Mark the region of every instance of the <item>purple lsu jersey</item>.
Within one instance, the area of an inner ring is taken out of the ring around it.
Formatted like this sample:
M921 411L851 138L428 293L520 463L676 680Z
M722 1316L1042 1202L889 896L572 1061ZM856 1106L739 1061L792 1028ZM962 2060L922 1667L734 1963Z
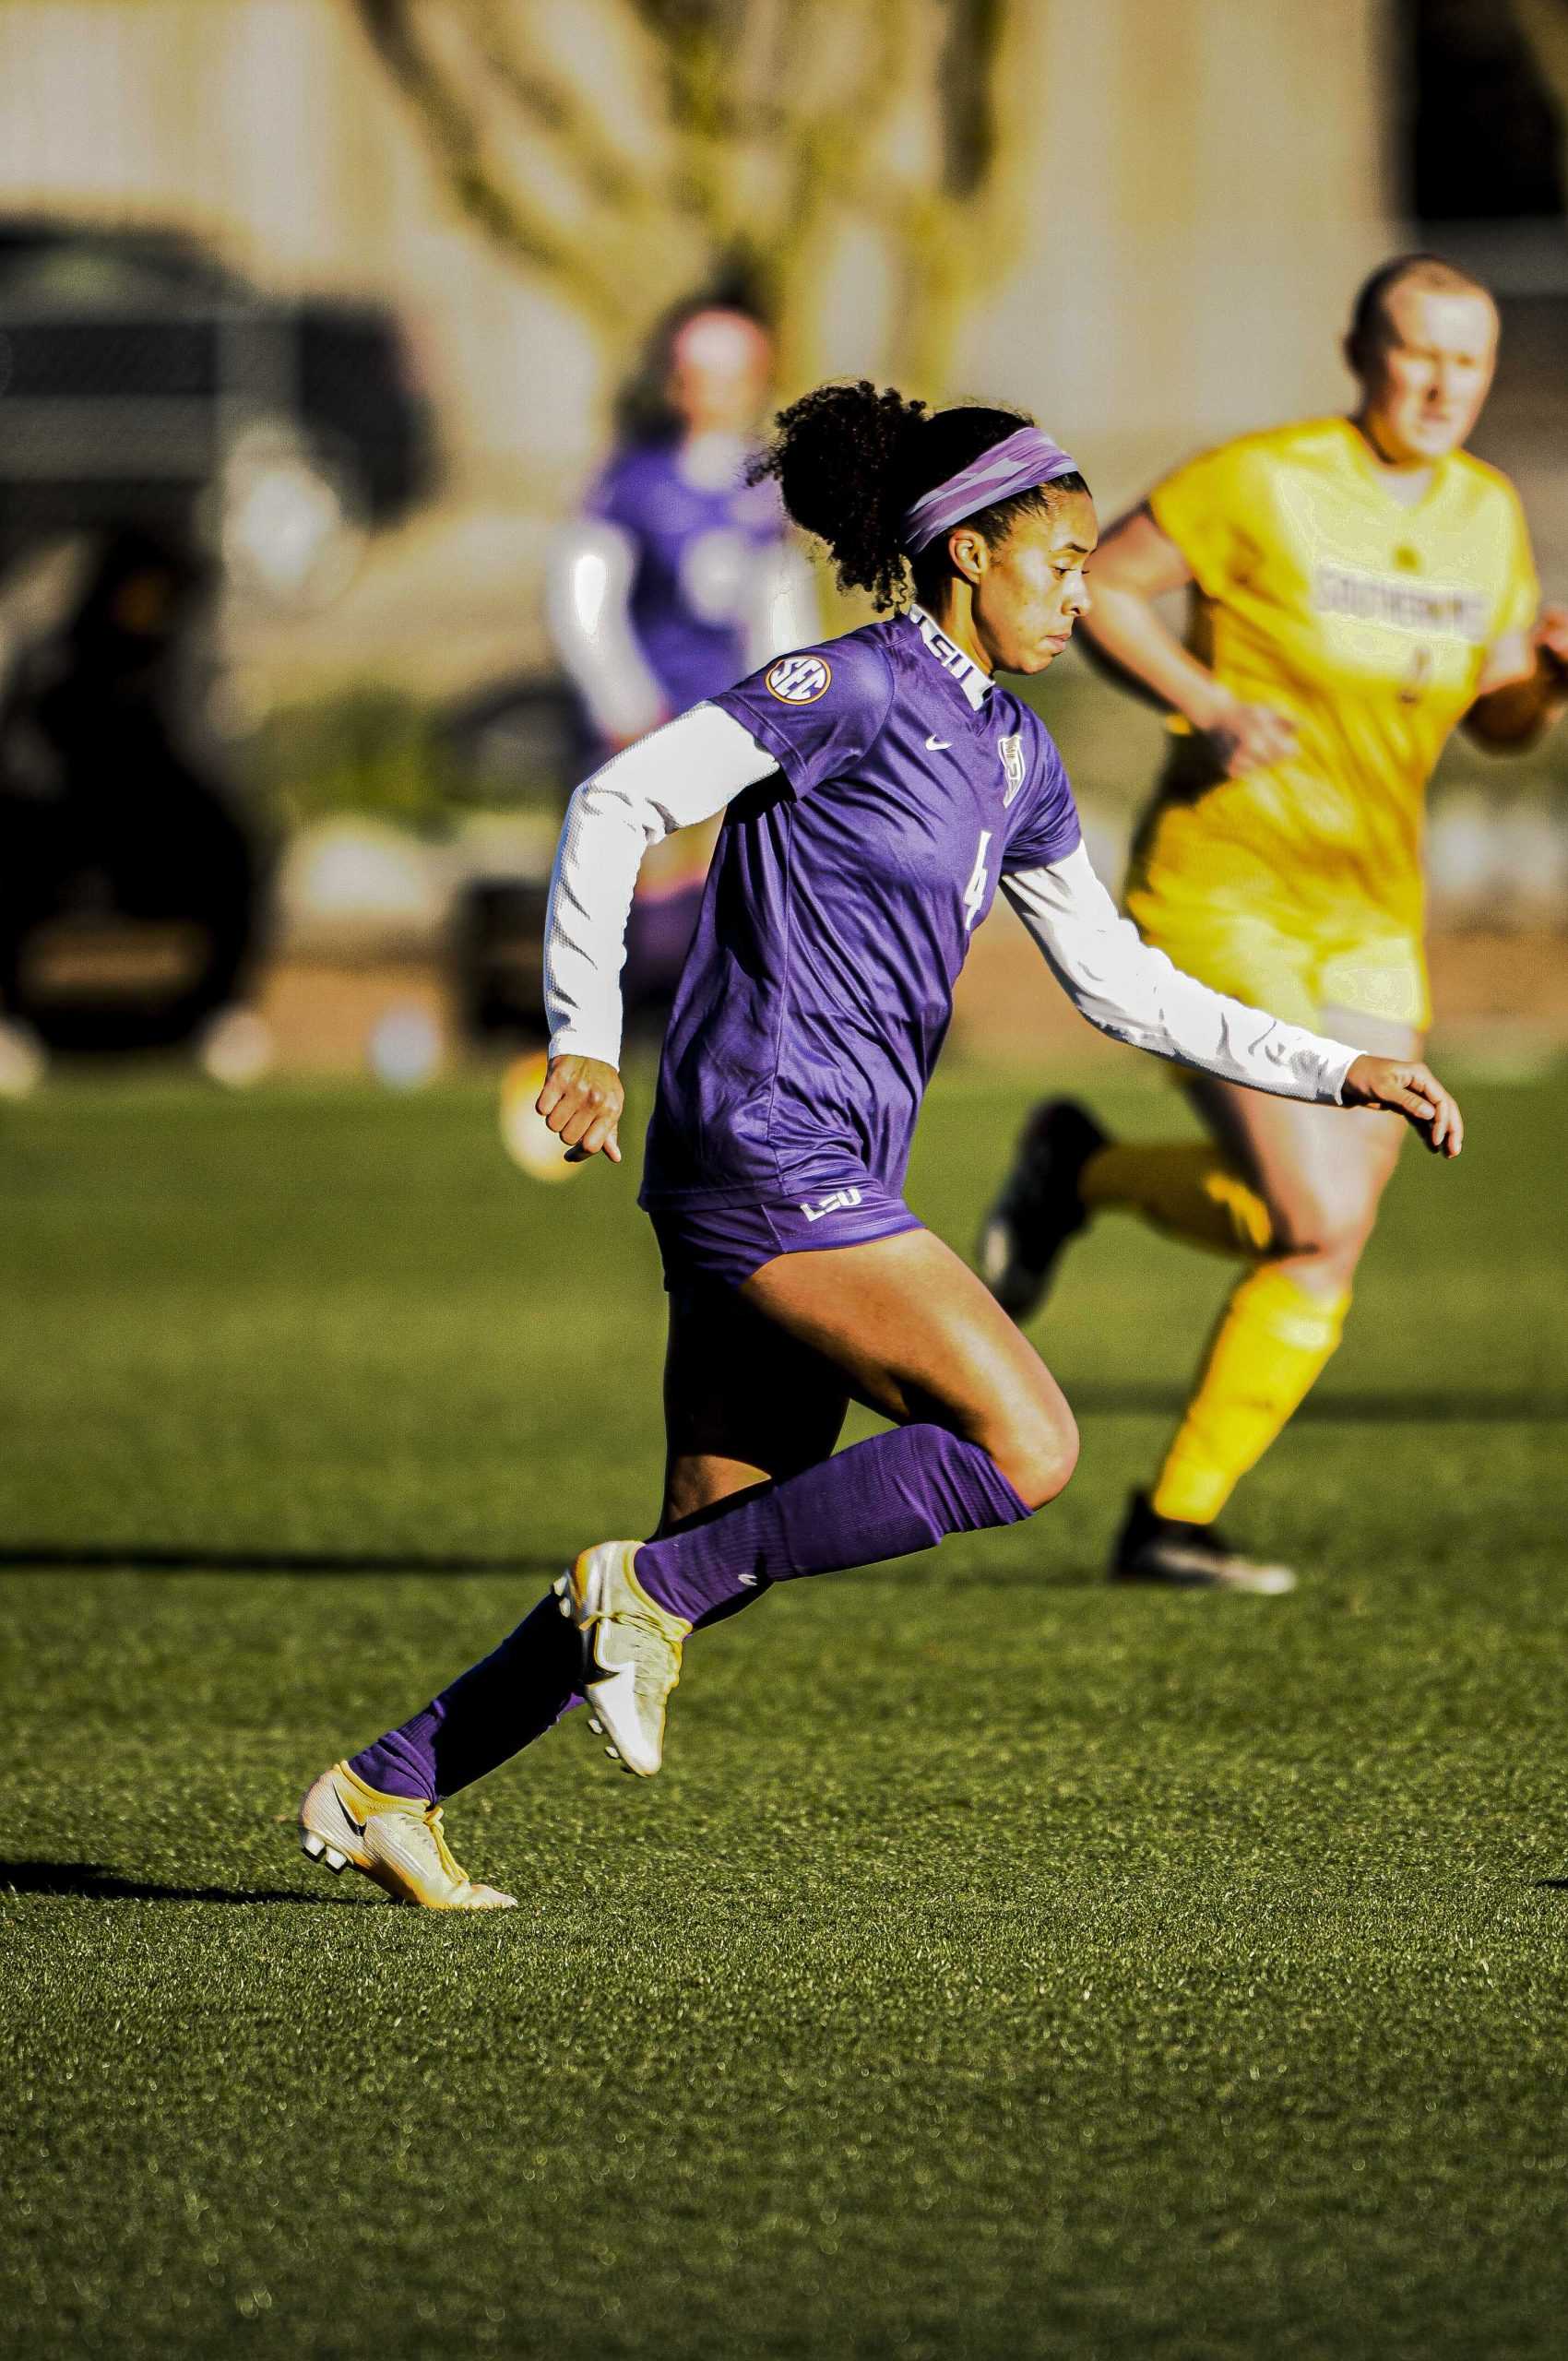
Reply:
M635 444L613 457L588 496L585 513L617 526L636 546L636 563L630 596L630 619L637 643L673 714L731 685L746 667L748 582L760 552L774 551L785 538L785 521L775 486L734 483L709 490L688 481L681 472L677 442Z
M901 1190L919 1106L950 1022L953 991L973 932L991 907L1001 874L1062 860L1081 839L1075 801L1056 746L1037 716L999 687L970 703L984 677L927 617L903 615L787 657L715 698L778 763L778 770L730 806L668 1029L649 1134L642 1203L807 1199L860 1173L895 1195Z

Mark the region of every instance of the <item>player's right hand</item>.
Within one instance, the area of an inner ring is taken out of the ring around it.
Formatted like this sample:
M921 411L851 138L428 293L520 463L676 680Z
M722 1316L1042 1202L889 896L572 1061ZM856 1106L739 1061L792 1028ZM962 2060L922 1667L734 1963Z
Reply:
M622 1162L617 1126L624 1106L624 1087L616 1068L604 1062L573 1053L552 1059L535 1109L564 1143L571 1160L581 1161L601 1151L613 1164Z
M1401 1114L1422 1137L1429 1150L1454 1158L1461 1153L1465 1129L1458 1105L1422 1062L1380 1058L1363 1054L1354 1059L1347 1074L1341 1096L1345 1106L1383 1109Z
M1193 717L1195 725L1213 747L1228 776L1235 777L1289 758L1296 749L1298 732L1293 720L1265 704L1245 702L1227 691L1218 691L1213 704L1200 716Z

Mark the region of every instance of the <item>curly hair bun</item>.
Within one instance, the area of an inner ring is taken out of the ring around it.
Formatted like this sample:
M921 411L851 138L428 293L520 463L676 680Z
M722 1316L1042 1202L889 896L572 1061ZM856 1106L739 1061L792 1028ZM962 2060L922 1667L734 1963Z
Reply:
M932 413L923 402L861 380L821 386L778 413L775 441L749 469L751 481L777 478L787 511L795 522L827 543L842 587L867 589L879 609L896 605L907 593L907 563L902 542L903 519L911 504L1031 420L1019 412L968 404ZM992 529L1008 530L1012 513L1040 502L1032 492L980 513ZM940 553L915 567L918 591L922 569L946 563ZM1063 483L1083 488L1076 475Z
M754 477L776 476L788 514L800 527L822 538L831 552L841 587L865 588L881 608L894 604L903 588L904 565L899 529L908 500L919 434L929 415L926 404L863 380L821 386L778 414L776 440L753 469Z

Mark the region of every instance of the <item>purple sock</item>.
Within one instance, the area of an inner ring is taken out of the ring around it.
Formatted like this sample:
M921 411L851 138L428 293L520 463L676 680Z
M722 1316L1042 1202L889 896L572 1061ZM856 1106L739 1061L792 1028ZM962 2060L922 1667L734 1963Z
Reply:
M898 1428L854 1445L707 1522L643 1546L636 1560L636 1577L655 1602L693 1622L760 1584L847 1569L925 1549L949 1534L1010 1525L1031 1513L982 1448L932 1424Z
M350 1770L379 1791L431 1802L445 1798L477 1780L542 1735L580 1701L581 1643L574 1626L562 1618L553 1591L546 1596L495 1650L451 1683L420 1712L349 1760ZM703 1616L704 1623L718 1620L759 1597L767 1584L760 1584Z
M1012 1524L1031 1513L982 1449L932 1425L897 1429L853 1447L729 1509L691 1520L678 1533L642 1547L636 1560L637 1576L656 1600L698 1626L720 1619L757 1598L774 1582L873 1562L932 1547L947 1534ZM350 1769L380 1791L434 1802L469 1785L539 1738L579 1700L580 1642L549 1593L505 1641L410 1719L350 1759Z
M557 1598L549 1593L497 1648L446 1687L422 1711L350 1759L349 1768L380 1791L434 1801L466 1786L547 1730L575 1701L581 1667L580 1641L573 1626L561 1617Z

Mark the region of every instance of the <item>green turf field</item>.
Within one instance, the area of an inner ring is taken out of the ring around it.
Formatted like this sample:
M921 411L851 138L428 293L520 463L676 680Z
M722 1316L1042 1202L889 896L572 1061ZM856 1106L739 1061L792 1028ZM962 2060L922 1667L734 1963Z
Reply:
M0 2343L19 2355L728 2356L1548 2356L1568 2336L1568 1819L1562 1790L1568 1325L1562 1085L1470 1090L1471 1149L1452 1171L1407 1158L1344 1349L1315 1403L1246 1490L1242 1529L1309 1570L1289 1602L1113 1595L1097 1571L1126 1485L1147 1469L1224 1269L1122 1227L1077 1249L1047 1340L1086 1431L1075 1485L1032 1526L776 1596L692 1649L660 1780L636 1786L604 1765L579 1716L451 1812L459 1857L524 1897L504 1919L429 1920L306 1868L286 1824L307 1775L410 1709L519 1616L568 1549L645 1523L655 1497L660 1292L628 1171L545 1192L509 1172L479 1086L409 1100L280 1090L238 1103L172 1087L59 1088L0 1117L0 1542L6 1597L0 1937L6 2158ZM932 1097L912 1196L940 1228L967 1239L1023 1094L959 1076ZM1148 1133L1169 1121L1168 1094L1132 1079L1105 1103Z

